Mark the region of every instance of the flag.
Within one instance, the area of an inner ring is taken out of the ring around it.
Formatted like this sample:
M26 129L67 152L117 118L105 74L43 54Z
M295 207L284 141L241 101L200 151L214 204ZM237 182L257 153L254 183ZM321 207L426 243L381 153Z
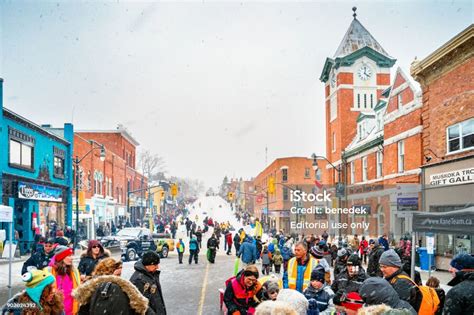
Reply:
M316 187L319 189L322 189L323 185L317 180L314 181Z

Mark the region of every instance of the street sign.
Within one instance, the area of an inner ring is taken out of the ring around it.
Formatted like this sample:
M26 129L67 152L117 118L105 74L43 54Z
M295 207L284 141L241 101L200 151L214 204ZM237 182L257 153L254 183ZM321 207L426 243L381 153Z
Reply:
M0 205L0 222L6 222L10 223L13 222L13 209L12 207Z
M427 253L433 255L434 253L434 236L428 236L426 237Z

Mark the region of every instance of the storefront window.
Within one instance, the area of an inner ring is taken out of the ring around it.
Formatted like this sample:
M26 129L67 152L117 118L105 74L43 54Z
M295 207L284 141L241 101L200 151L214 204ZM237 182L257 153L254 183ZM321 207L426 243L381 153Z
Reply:
M439 255L449 257L453 257L453 235L447 234L439 234L437 235L436 254Z
M455 239L455 245L454 252L455 250L455 255L460 254L471 254L471 237L468 235L457 235Z

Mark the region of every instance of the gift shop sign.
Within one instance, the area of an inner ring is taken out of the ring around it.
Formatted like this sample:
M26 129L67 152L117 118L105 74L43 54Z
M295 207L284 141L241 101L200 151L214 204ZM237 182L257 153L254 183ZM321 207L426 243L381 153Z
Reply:
M435 174L430 176L430 186L434 186L455 185L469 183L474 183L474 168L468 168L466 169L456 170L454 171Z
M47 186L32 184L30 183L18 182L18 197L21 199L25 199L42 201L59 202L63 202L62 195L62 190L60 189L54 188Z

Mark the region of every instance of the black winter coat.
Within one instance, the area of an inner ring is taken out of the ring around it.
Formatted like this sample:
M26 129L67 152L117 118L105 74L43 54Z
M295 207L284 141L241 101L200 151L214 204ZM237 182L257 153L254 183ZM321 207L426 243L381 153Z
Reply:
M359 266L359 272L355 277L350 277L347 270L339 274L336 278L330 288L337 294L340 290L343 293L358 292L361 285L368 277L363 268ZM336 301L333 302L337 305Z
M148 307L148 301L138 290L133 284L128 281L117 276L108 275L96 277L83 284L73 291L73 296L80 304L78 315L145 315Z
M409 303L405 301L400 299L397 293L389 283L385 279L377 277L371 277L364 281L359 290L359 294L368 306L374 305L385 304L395 309L406 309L410 311L413 315L417 315L417 313L414 309Z
M96 266L100 260L110 257L110 252L107 250L94 259L93 257L87 255L87 252L84 252L81 256L81 258L78 266L78 270L81 275L91 276Z
M454 279L449 282L448 285L454 286L446 295L444 310L443 314L447 315L466 314L474 314L474 272L459 271Z
M136 262L134 266L135 271L130 280L138 289L149 301L149 307L147 315L166 315L166 309L163 297L162 292L161 286L159 281L160 271L158 270L153 274L147 271L141 260Z
M369 256L369 258L367 270L367 274L372 277L375 276L379 277L383 277L383 275L380 269L379 261L381 256L384 252L384 250L382 246L377 246L379 247L375 247L370 251Z
M28 267L34 267L39 270L44 268L47 267L51 259L54 255L54 251L52 251L48 254L47 254L42 251L38 251L25 261L23 265L21 273L24 274L28 271Z
M336 262L335 260L334 271L334 276L336 277L340 274L346 271L346 261L342 261L340 257L337 257Z
M218 250L219 246L219 243L217 239L213 237L209 238L209 239L207 243L207 248L211 249L215 249L217 248Z
M390 276L385 278L392 286L398 294L401 299L408 302L417 312L420 307L422 299L422 294L418 287L411 281L407 279L398 277L398 276L402 275L410 277L400 269Z

